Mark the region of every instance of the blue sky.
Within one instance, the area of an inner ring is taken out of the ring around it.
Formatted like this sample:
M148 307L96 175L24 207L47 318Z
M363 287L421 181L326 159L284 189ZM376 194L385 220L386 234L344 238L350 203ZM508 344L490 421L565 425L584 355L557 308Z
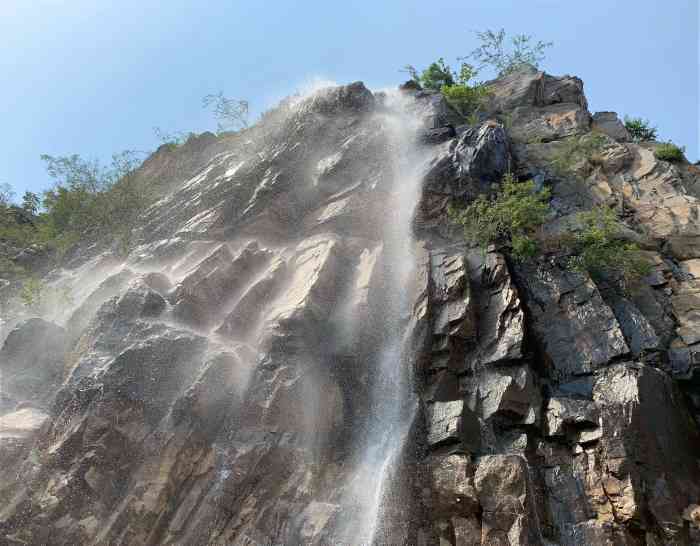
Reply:
M508 33L527 33L555 43L542 67L552 74L575 74L583 79L591 111L607 110L649 118L659 127L660 136L686 146L690 160L698 159L699 118L698 105L698 0L589 0L581 4L565 0L386 0L338 2L307 0L0 0L0 182L10 183L20 195L26 188L37 192L51 185L39 156L78 153L86 157L104 159L123 149L152 150L159 144L152 129L156 125L166 132L214 130L216 123L200 104L202 96L220 91L231 97L248 99L255 114L316 77L343 83L362 79L370 87L396 85L405 77L398 70L409 63L421 68L441 56L451 63L477 46L472 30L505 28Z

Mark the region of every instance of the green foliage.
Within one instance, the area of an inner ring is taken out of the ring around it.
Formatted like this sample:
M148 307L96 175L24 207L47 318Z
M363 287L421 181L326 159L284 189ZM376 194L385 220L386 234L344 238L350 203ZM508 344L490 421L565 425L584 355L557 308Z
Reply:
M41 308L44 295L45 287L44 283L40 280L34 277L30 277L24 281L20 294L20 299L25 306L33 311L38 312Z
M0 183L0 206L8 207L11 203L14 197L14 193L11 186L6 183Z
M450 66L445 63L444 59L440 58L425 69L419 77L417 69L408 64L405 69L416 83L428 90L440 91L448 102L464 119L470 119L471 115L476 113L488 95L488 91L484 85L473 81L477 74L473 66L467 63L461 64L459 73L453 71ZM471 117L472 122L476 118Z
M184 132L180 131L169 133L165 132L158 127L154 127L153 130L156 137L160 142L161 146L165 146L168 151L172 151L183 145L188 139L193 137L195 133L189 132Z
M596 278L605 273L616 272L628 278L641 277L650 273L651 267L648 261L644 259L637 246L621 239L622 227L613 210L603 206L599 206L589 211L582 212L577 215L577 222L580 227L574 230L568 238L567 244L574 255L569 259L569 267L574 270L589 273Z
M634 142L653 141L657 139L657 128L651 126L649 121L641 118L632 118L625 115L624 120L625 126Z
M478 111L478 110L488 95L487 89L481 84L474 84L470 81L475 77L476 72L470 64L463 63L461 67L460 72L455 82L451 84L446 84L441 87L441 91L447 102L465 118Z
M511 241L513 257L519 260L534 256L539 248L534 233L545 221L549 212L548 201L551 195L547 188L537 192L533 181L518 182L509 174L504 177L501 189L491 197L481 196L464 209L451 208L449 212L452 221L462 226L467 239L484 247L492 243Z
M606 139L601 133L592 132L587 134L568 138L562 141L551 160L551 164L556 174L560 176L569 176L573 175L578 164L591 161L595 156L603 150L607 143Z
M685 161L685 155L684 157L685 148L681 148L670 142L659 145L655 150L654 154L657 159L672 162L681 162Z
M545 50L553 46L553 42L534 41L531 35L517 34L507 40L505 30L496 31L488 30L475 33L481 45L473 50L466 58L473 60L480 70L487 66L496 70L499 75L503 75L513 71L524 65L530 65L538 67L545 57Z
M111 164L104 168L96 161L85 160L76 155L63 157L41 156L47 164L47 171L56 181L54 187L44 193L43 205L46 211L39 218L36 233L36 240L56 250L60 257L79 240L84 237L98 238L110 238L117 241L129 235L139 215L153 201L153 191L134 173L141 162L136 152L128 151L113 155Z
M440 58L435 62L431 63L422 73L419 80L422 87L431 90L440 91L445 86L452 86L455 82L455 76L449 66L445 64L444 59Z
M22 207L25 211L33 216L37 214L41 201L40 197L35 193L28 191L26 191L23 196L22 203Z
M231 99L224 96L222 92L206 95L202 100L203 108L211 108L217 121L217 131L221 133L226 131L244 129L249 127L248 117L249 115L249 102L244 100Z

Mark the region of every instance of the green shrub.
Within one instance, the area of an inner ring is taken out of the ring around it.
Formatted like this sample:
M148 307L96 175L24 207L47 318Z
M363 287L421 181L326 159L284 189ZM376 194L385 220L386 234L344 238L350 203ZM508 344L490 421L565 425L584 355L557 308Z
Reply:
M624 120L625 126L634 142L653 141L657 139L657 128L651 126L649 121L641 118L632 118L625 115Z
M598 154L602 151L607 143L606 139L601 133L592 132L587 134L578 136L570 137L562 141L561 145L557 149L552 158L551 163L555 173L559 176L571 176L574 172L577 165L581 162L590 162Z
M463 118L474 120L473 116L480 108L488 94L486 87L480 83L472 81L477 74L473 67L467 63L462 63L459 73L454 72L446 62L441 58L425 69L420 76L418 72L412 65L407 65L405 69L416 83L426 89L441 92L449 105L453 107Z
M518 182L509 174L504 177L502 186L496 194L490 197L481 196L464 209L451 208L449 212L452 221L462 226L467 239L484 247L491 243L510 242L512 246L512 254L515 259L520 260L536 255L539 246L534 236L535 232L545 221L549 212L548 201L551 193L546 188L538 192L533 181Z
M476 72L471 65L463 63L455 83L451 84L446 84L441 87L441 91L446 100L462 117L467 118L476 113L479 109L488 95L488 91L484 85L470 81L475 77Z
M445 64L444 59L440 58L435 62L431 63L422 73L419 79L421 86L426 89L440 91L443 86L449 86L454 85L455 81L453 72L449 66Z
M44 193L43 205L45 212L38 217L36 235L37 241L57 250L59 257L80 239L87 237L95 240L108 238L116 241L131 240L130 233L140 214L154 200L154 190L135 173L141 161L135 152L127 151L113 155L111 166L103 167L97 162L84 160L77 155L63 157L41 156L47 164L48 173L56 180L55 186Z
M622 227L613 210L603 206L599 206L589 211L581 212L577 216L578 229L573 229L571 234L567 237L565 243L573 254L569 261L569 267L576 271L587 272L595 278L605 273L617 272L628 278L640 277L650 273L651 267L649 263L643 256L636 245L621 239Z
M681 148L670 142L659 145L655 150L654 154L657 159L672 162L680 162L685 161L685 155L684 157L685 148Z

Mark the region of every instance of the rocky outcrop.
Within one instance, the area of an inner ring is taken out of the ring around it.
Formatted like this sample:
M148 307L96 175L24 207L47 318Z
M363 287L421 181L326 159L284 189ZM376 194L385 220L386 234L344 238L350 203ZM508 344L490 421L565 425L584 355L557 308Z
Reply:
M159 150L141 168L165 193L141 219L138 245L125 260L103 255L70 270L52 272L50 282L71 290L75 299L50 317L21 321L18 310L0 353L0 544L104 545L207 544L376 544L552 546L697 544L700 540L700 284L696 170L655 159L652 144L632 144L616 114L589 114L581 80L524 67L486 84L492 93L480 123L465 126L440 94L407 87L400 93L372 93L359 82L288 100L250 129L232 135L191 137L181 148ZM507 172L552 189L551 217L543 233L552 240L563 234L576 212L599 202L615 208L628 226L624 236L643 246L651 273L635 282L571 271L563 248L546 244L540 257L514 262L507 247L471 248L449 222L447 209L493 192ZM557 153L596 130L601 149L561 170L551 167Z
M21 403L45 409L50 403L63 376L63 355L66 348L66 334L63 328L39 318L33 318L25 321L16 326L9 334L0 350L0 376L2 380L2 390L0 394L0 408L6 412Z

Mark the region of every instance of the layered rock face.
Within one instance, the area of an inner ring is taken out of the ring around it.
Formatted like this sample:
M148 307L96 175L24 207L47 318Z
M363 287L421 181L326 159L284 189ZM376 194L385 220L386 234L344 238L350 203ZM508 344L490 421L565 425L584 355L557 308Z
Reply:
M614 113L589 114L581 80L525 69L492 82L487 121L435 131L433 121L450 111L438 95L409 89L398 95L370 92L360 83L325 90L287 102L251 129L233 137L201 137L179 150L161 150L145 163L141 175L156 178L167 190L138 226L140 244L124 262L107 253L89 256L48 277L51 283L74 293L73 304L39 318L27 318L16 308L8 321L0 357L0 544L95 545L215 544L600 545L700 545L700 273L699 174L690 166L656 161L652 145L632 144ZM554 232L573 214L600 202L615 207L654 265L652 273L633 287L571 271L558 248L526 262L513 262L504 248L470 248L449 222L447 208L493 190L508 170L551 187L553 213L547 228ZM605 143L594 161L579 161L566 174L552 170L552 158L569 140L595 130Z

